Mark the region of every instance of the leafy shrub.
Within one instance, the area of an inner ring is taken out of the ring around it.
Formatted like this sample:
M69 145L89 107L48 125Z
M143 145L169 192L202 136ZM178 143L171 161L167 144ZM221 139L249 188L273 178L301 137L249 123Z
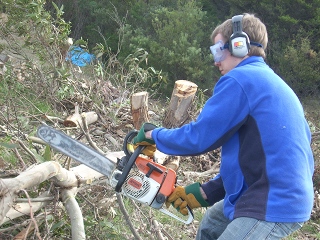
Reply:
M292 41L292 45L288 46L279 60L279 71L281 75L285 78L285 80L293 89L299 96L306 96L315 95L320 92L320 86L319 65L320 61L317 52L312 49L310 45L310 41L306 38L298 38L298 41Z

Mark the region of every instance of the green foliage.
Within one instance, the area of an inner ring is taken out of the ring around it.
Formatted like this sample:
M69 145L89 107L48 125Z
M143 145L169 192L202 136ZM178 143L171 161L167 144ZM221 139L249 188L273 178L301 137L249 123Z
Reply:
M121 223L116 223L107 219L101 219L103 220L98 222L99 226L101 229L105 234L103 238L104 239L108 239L119 240L123 239L123 231L118 227L121 226Z
M53 221L49 221L50 225L48 226L52 227L50 229L50 235L56 239L64 239L71 235L70 229L71 230L70 220L69 220L67 215L63 215L61 219L57 221L54 221L57 219L52 219Z
M75 91L74 87L70 82L66 81L63 83L62 83L57 92L57 97L61 100L65 99L66 98L74 96Z
M112 52L117 54L120 62L137 49L145 49L148 53L148 60L145 64L161 72L167 84L162 85L162 92L170 94L175 80L185 79L195 82L203 89L212 87L211 78L218 79L219 74L213 71L210 62L212 60L208 48L211 43L209 37L210 33L217 24L234 15L246 12L255 13L268 26L269 42L267 53L267 60L271 67L286 79L286 73L279 71L280 57L294 41L300 41L297 37L298 33L304 30L304 36L300 34L301 38L308 38L312 45L313 51L320 52L320 39L318 35L320 1L295 0L291 1L264 0L260 1L239 0L232 0L225 2L203 0L199 1L178 1L170 2L161 0L149 1L140 0L136 1L129 0L119 2L115 0L109 1L82 1L77 4L66 3L66 19L72 19L74 27L73 33L81 31L79 36L90 41L89 47L94 46L96 41L103 39L106 47ZM84 18L84 12L90 16ZM304 59L298 56L302 62ZM78 10L74 13L74 8Z
M49 145L46 145L45 150L43 156L44 160L47 161L51 161L52 159L52 151Z
M320 239L319 224L320 222L318 218L313 224L307 224L303 225L301 230L299 230L307 233L309 234L307 235L309 235L311 239ZM293 235L294 237L294 234Z
M24 107L29 109L29 113L39 114L40 113L46 113L51 111L51 107L50 107L49 103L44 102L36 97L37 93L33 91L33 89L22 81L17 80L16 77L17 72L13 69L14 68L7 63L7 72L0 79L0 104L10 104L13 108L7 110L6 114L10 115L15 108ZM21 124L27 125L29 122L28 118L23 117L23 115L16 117Z
M201 47L204 41L209 45L209 38L207 33L205 33L203 21L205 14L195 1L177 1L176 6L166 7L159 6L154 9L150 9L149 18L149 24L152 28L143 29L137 28L127 25L124 37L125 46L130 46L130 49L136 49L143 46L150 54L148 62L151 66L157 66L157 69L162 69L167 80L169 84L161 90L171 94L173 85L176 80L184 79L192 81L198 84L209 83L205 81L212 75L210 64L211 58L208 50Z
M11 149L17 148L19 145L17 144L13 144L4 142L0 142L0 146Z
M15 144L8 142L8 139L2 139L0 143L0 153L1 159L5 162L12 164L14 167L17 163L17 159L12 151L11 151L12 149L17 147L17 144Z
M162 84L157 83L156 86L162 85L162 92L167 92L167 95L171 94L173 85L176 80L185 79L196 82L202 88L212 87L212 83L210 80L215 73L212 73L211 58L208 47L211 43L209 37L212 28L206 29L205 24L208 20L199 2L182 0L174 2L169 2L161 0L153 1L145 1L141 0L137 1L127 0L125 4L115 1L81 1L78 5L77 20L73 21L73 25L83 25L81 37L90 41L89 48L94 46L95 43L101 39L107 51L102 58L102 61L109 60L111 53L116 54L120 62L126 64L125 61L129 55L143 49L148 53L147 61L141 63L140 67L158 72L164 77L160 80L168 83ZM146 88L153 85L158 79L152 79L153 83L142 86ZM72 19L76 16L70 14L70 9L66 19ZM80 16L85 13L89 16L80 20ZM67 4L67 7L74 9L74 5Z
M53 55L57 54L57 48L65 44L70 32L70 24L63 19L63 7L59 8L56 4L52 3L55 9L55 17L53 18L44 8L46 1L42 0L33 1L31 0L21 0L17 1L8 0L4 4L6 11L10 13L10 16L8 26L14 26L20 36L25 36L26 40L25 44L38 54L40 59L44 61L52 60L53 57L59 58ZM50 58L48 58L47 50L52 51ZM24 6L21 8L18 6Z
M307 96L319 94L320 90L320 77L318 73L320 69L319 64L320 64L320 60L316 51L311 48L310 41L306 38L300 37L298 41L292 41L292 44L287 47L284 52L283 55L279 55L279 71L282 75L286 82L301 96Z
M17 72L16 74L15 63L8 63L8 70L4 77L7 82L12 81L15 86L16 95L22 94L24 100L20 97L19 102L24 105L27 103L33 104L32 108L40 112L45 112L51 110L47 103L42 103L43 98L46 98L59 90L62 96L61 89L65 90L65 81L69 75L65 60L65 55L69 47L67 40L70 33L70 24L63 19L64 10L63 6L59 7L54 3L52 3L54 10L53 18L44 8L46 1L41 0L35 1L28 0L22 1L11 1L9 0L4 3L6 11L9 13L8 18L8 24L1 26L2 37L7 41L10 47L14 46L15 54L20 55L21 60L25 66L23 70L19 70L23 78L16 80ZM33 80L33 87L25 85L26 79L29 85L29 79ZM20 36L19 41L10 39L10 36L15 36ZM38 99L38 101L31 103L30 99ZM40 91L44 95L39 95ZM13 92L8 95L13 95Z

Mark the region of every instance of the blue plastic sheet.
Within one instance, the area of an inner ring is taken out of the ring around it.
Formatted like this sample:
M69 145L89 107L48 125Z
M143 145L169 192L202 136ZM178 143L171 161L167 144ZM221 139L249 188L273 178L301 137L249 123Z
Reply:
M88 65L94 61L95 59L95 58L94 54L91 54L82 48L78 46L75 46L69 49L66 59L67 61L71 61L74 65L81 67Z

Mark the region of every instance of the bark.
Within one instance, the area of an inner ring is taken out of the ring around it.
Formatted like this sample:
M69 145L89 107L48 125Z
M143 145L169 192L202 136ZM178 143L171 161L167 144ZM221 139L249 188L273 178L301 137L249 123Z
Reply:
M184 80L179 80L175 82L175 86L171 98L170 103L166 111L165 116L163 120L163 126L167 128L173 128L180 127L185 124L192 120L189 113L191 110L192 112L193 102L198 86L190 81ZM177 156L168 156L164 157L159 157L159 161L166 162L166 166L176 171L178 170L181 157Z
M185 80L177 80L171 98L170 103L165 115L163 122L163 127L170 128L179 127L192 120L188 112L192 108L193 100L197 90L197 85L189 81Z
M83 127L84 126L83 119L85 119L87 125L91 124L97 121L98 120L98 116L97 113L93 112L84 112L80 114L78 105L75 105L75 112L74 114L67 117L63 122L64 126L69 127Z
M70 169L70 172L64 168L56 161L49 161L40 164L31 166L15 178L0 179L0 226L4 223L8 221L29 213L30 213L30 208L28 203L16 203L17 194L22 190L37 186L41 183L49 179L56 185L65 189L77 189L82 184L91 184L93 181L105 176L84 165L79 165ZM118 152L112 152L107 154L106 156L110 161L116 162L118 158L124 157L124 152L120 151ZM37 202L33 202L31 198L32 204L32 212L35 212L47 205L50 201ZM45 192L36 199L52 196L49 193Z
M133 124L135 129L140 129L141 125L145 122L149 122L148 109L148 93L146 92L140 92L132 95L131 100L131 111L133 119Z
M77 189L77 188L70 189L72 190L66 189L62 190L61 195L63 203L66 209L68 215L70 219L72 228L72 240L82 240L86 238L85 233L84 223L82 213L77 201L76 201L75 197Z

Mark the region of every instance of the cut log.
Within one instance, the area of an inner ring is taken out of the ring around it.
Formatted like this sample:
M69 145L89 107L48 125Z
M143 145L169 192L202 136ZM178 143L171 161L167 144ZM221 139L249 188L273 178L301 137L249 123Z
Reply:
M81 119L85 119L86 121L86 125L88 125L97 121L98 119L98 115L94 112L84 112L80 114L78 105L75 105L75 112L74 114L69 116L64 120L63 125L67 127L79 127L79 126L83 127L83 120Z
M188 111L192 108L193 100L198 87L197 85L189 81L185 80L179 80L175 82L175 86L173 91L168 109L166 111L164 119L162 123L164 127L169 128L179 127L192 120Z
M146 92L140 92L132 95L131 100L131 112L133 119L133 124L135 129L140 129L141 125L145 122L149 122L148 107L148 93Z

